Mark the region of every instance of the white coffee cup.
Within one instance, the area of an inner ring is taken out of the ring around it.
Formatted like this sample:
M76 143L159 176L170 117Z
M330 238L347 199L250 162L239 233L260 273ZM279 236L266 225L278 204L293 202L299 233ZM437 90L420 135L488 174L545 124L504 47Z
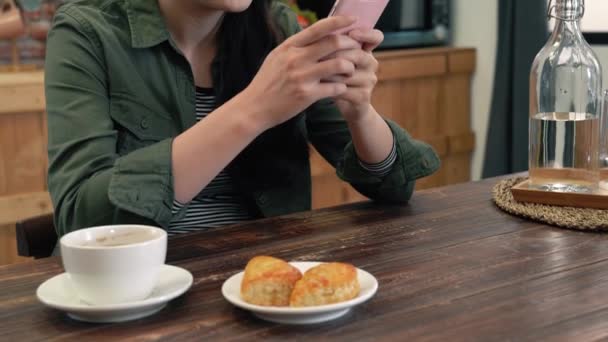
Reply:
M80 299L87 303L97 305L123 303L142 300L149 296L157 283L160 270L165 261L167 244L167 235L165 231L156 227L137 225L115 225L89 228L75 231L62 237L60 241L61 254L65 270L73 287Z

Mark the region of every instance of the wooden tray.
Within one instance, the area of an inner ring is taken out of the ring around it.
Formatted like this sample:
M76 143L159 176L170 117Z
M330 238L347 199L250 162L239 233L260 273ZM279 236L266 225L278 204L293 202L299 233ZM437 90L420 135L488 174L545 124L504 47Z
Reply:
M603 209L608 210L608 191L600 190L590 194L543 191L529 188L529 179L518 184L511 189L512 194L515 200L519 202L526 202L551 205L560 206L564 206L584 208Z

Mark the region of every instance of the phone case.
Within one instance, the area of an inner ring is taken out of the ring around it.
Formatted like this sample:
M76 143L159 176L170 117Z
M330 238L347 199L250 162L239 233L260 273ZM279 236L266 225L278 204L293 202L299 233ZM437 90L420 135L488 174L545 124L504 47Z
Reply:
M336 0L335 4L330 12L329 16L348 16L357 17L358 21L352 26L337 33L342 33L350 31L354 29L373 29L376 25L383 12L388 4L389 0Z

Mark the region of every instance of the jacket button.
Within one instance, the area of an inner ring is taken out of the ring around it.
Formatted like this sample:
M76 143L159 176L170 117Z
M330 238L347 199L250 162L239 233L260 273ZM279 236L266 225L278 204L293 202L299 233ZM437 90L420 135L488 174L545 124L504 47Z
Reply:
M264 205L266 205L268 202L268 196L263 194L259 196L258 199L259 204Z
M149 128L149 125L147 120L146 119L142 119L140 123L141 128L144 129L144 130Z

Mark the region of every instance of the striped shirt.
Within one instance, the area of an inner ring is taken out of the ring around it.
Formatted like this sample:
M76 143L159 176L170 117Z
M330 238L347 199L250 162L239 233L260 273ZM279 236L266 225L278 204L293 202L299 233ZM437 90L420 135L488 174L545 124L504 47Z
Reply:
M244 198L239 192L230 176L226 171L222 171L190 202L183 218L171 222L169 230L169 235L180 234L186 233L233 224L252 219L254 218ZM204 118L216 108L215 97L212 89L200 88L197 87L196 96L196 116L198 122ZM174 215L181 211L184 205L174 200L173 211Z
M243 195L237 189L230 175L224 170L217 175L187 206L185 215L179 219L174 219L170 224L168 235L173 235L193 232L237 223L255 218ZM203 119L216 108L216 99L212 89L196 87L196 116L198 121ZM360 161L360 165L369 172L382 178L389 173L396 160L396 144L394 143L389 157L383 162L376 164L370 164ZM175 215L183 209L184 205L174 200L172 212Z

